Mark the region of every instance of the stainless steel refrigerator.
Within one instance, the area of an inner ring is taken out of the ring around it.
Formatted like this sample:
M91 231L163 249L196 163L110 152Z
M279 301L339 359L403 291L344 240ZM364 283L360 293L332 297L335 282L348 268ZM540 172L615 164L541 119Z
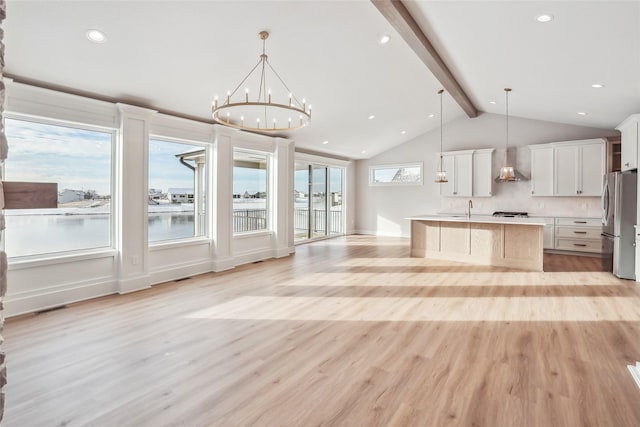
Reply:
M619 278L635 280L635 231L637 203L637 173L633 170L623 172L615 172L604 175L604 182L602 198L602 214L603 231L602 233L605 259L606 266Z

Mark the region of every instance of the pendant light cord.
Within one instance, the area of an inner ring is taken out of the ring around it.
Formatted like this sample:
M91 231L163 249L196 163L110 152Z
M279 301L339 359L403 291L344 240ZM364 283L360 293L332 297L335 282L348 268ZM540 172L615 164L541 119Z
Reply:
M506 105L506 139L504 161L504 165L507 166L508 164L508 153L509 131L509 92L512 90L509 88L505 88L504 91L505 91Z
M442 89L438 92L440 95L440 171L443 171L443 156L442 152L443 146L443 94L444 90Z

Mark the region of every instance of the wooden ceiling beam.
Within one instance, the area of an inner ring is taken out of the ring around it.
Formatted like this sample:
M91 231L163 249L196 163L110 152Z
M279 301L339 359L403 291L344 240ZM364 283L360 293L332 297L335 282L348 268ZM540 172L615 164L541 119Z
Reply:
M478 111L448 68L425 34L420 28L401 0L371 0L372 2L387 20L415 52L445 89L460 106L463 110L470 118L477 117Z

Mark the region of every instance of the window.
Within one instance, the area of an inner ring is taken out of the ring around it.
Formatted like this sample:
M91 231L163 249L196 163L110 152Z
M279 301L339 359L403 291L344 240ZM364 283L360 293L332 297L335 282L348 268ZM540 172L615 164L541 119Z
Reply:
M233 180L233 233L251 232L269 229L268 198L269 154L261 152L248 151L235 149L234 153Z
M395 185L422 185L422 166L421 162L416 164L389 165L379 166L370 166L369 171L369 185L372 186Z
M49 209L6 210L5 250L10 257L32 256L62 252L112 247L112 170L113 132L50 122L38 122L6 117L5 127L10 149L9 157L5 162L5 180L27 182L56 182L58 187L58 207Z
M153 242L182 239L206 235L205 205L206 184L206 150L204 146L151 138L149 142L148 215L148 236L149 242Z

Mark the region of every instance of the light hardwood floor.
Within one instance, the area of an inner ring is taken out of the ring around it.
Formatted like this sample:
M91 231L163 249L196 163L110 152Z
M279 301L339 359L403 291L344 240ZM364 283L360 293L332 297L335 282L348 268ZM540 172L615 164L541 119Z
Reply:
M208 274L123 296L109 296L46 313L8 320L5 326L8 378L4 426L458 426L640 426L640 391L625 367L640 359L640 292L636 284L599 271L598 259L555 256L544 257L552 272L536 273L408 257L409 240L354 236L299 246L295 256L244 266L225 273Z

